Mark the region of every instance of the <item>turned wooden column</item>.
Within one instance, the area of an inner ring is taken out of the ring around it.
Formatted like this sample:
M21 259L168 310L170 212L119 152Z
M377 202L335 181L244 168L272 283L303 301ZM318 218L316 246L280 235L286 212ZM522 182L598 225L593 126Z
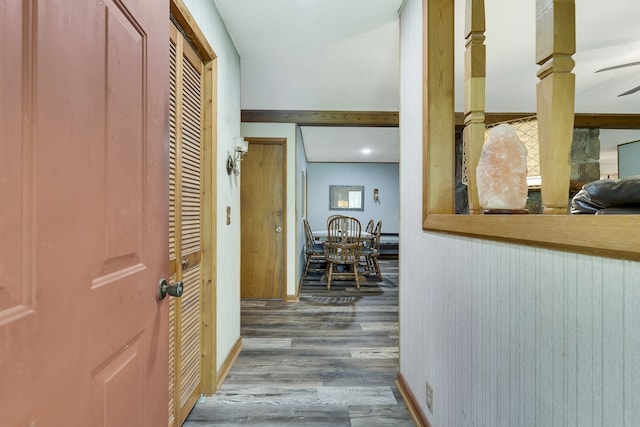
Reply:
M470 214L479 214L483 212L479 202L476 179L476 168L480 158L485 136L485 88L486 66L485 25L485 15L484 0L466 0L465 32L466 48L465 52L464 95L464 131L463 136L467 170L468 188L468 205Z
M540 68L537 75L540 80L537 85L537 113L539 133L540 167L542 183L541 194L544 214L567 214L570 174L570 157L574 123L575 77L572 72L574 65L572 56L575 52L575 0L536 0L536 61Z

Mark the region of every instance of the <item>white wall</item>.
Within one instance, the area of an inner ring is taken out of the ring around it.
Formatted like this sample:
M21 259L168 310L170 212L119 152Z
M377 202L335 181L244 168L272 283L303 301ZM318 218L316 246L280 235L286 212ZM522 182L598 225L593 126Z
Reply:
M218 69L217 90L217 160L217 175L214 180L217 185L217 296L217 370L225 360L232 347L240 336L240 203L238 177L227 174L224 162L240 136L240 58L212 0L183 0L217 56ZM226 225L226 206L231 206L232 219L230 225Z
M628 159L619 158L619 145L640 140L640 130L636 129L599 129L600 149L600 176L604 178L608 177L613 179L622 178L619 174L619 169L620 163ZM640 163L640 160L636 159L636 163Z
M327 216L335 214L347 214L356 218L365 226L370 219L383 221L382 233L399 233L399 165L390 163L379 164L367 163L309 163L307 167L309 184L309 219L310 225L313 230L325 229ZM364 211L341 211L329 210L329 185L361 185L365 186L364 197ZM373 192L375 188L379 189L379 203L373 202ZM414 189L413 194L417 194Z
M295 295L297 287L296 262L291 262L296 259L296 232L297 228L296 215L296 205L297 201L296 184L297 180L296 159L296 125L292 123L242 123L242 137L275 137L287 139L286 150L286 192L287 196L286 205L286 228L287 232L286 239L286 253L287 295Z
M640 139L635 141L618 145L618 174L619 178L626 178L640 175Z
M422 151L421 92L415 89L421 87L421 0L407 0L401 19L401 166L400 319L400 369L433 426L637 426L640 414L640 263L588 256L422 231L422 199L416 189L422 178ZM433 388L434 411L430 413L425 405L427 381Z
M297 197L296 204L296 267L295 277L299 280L302 275L305 257L305 237L302 223L302 219L306 217L306 199L302 196L307 194L308 186L308 176L306 155L304 147L301 129L298 125L296 131L296 193ZM303 173L305 178L303 182Z

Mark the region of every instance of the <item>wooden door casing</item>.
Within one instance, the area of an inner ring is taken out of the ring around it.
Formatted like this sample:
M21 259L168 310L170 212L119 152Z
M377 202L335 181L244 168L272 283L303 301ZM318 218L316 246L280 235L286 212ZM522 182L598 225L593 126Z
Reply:
M158 281L167 277L167 178L166 137L168 98L166 24L168 4L140 0L71 2L64 0L37 2L6 0L0 8L2 96L0 103L1 137L0 200L4 210L0 218L0 353L0 420L6 426L158 426L167 423L167 303L156 300Z
M202 249L202 189L203 175L202 171L203 121L203 61L172 22L170 28L170 89L169 128L170 152L169 173L170 178L169 191L169 260L172 279L184 282L184 293L182 297L171 301L169 320L169 426L181 426L201 394L202 366L202 314L203 310Z
M241 298L285 298L286 291L285 280L285 263L286 219L285 184L286 180L284 163L286 148L286 140L279 138L246 138L249 142L249 151L242 162L241 179Z

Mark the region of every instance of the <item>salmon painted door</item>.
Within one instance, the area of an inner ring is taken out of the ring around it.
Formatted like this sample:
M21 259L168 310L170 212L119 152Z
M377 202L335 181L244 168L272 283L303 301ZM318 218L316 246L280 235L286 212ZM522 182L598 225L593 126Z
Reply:
M167 426L168 336L168 300L158 301L156 294L160 278L167 278L168 200L168 58L167 35L168 2L145 0L3 0L0 5L0 132L0 388L0 425L10 427L72 426L149 427Z
M170 143L169 192L169 262L171 279L184 282L184 293L181 299L171 299L169 313L169 427L181 426L201 394L202 360L202 321L203 299L201 226L202 222L201 210L202 178L202 157L203 87L202 76L204 65L198 55L172 22L170 28L170 80L169 139Z
M285 181L284 168L285 150L284 146L285 140L264 138L248 139L250 149L241 164L241 298L283 298L285 289L284 259L285 225Z

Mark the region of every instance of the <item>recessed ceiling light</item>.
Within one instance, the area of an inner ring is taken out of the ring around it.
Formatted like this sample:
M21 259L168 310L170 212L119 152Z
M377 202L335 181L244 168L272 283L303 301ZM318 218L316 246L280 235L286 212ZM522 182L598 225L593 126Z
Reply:
M371 149L367 148L364 148L360 151L364 154L369 154L371 153Z

